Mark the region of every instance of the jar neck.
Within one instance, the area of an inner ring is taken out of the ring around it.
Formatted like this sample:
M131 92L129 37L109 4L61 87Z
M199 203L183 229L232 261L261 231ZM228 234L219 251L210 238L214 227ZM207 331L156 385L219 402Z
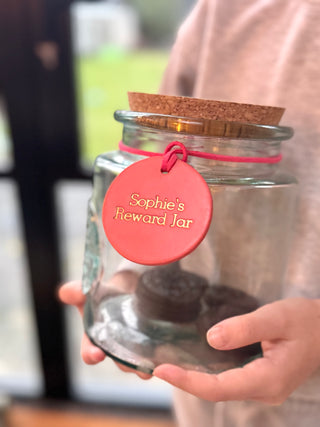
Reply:
M132 123L124 123L123 136L123 141L125 145L146 151L163 153L168 144L173 141L178 141L183 143L188 150L197 151L218 155L237 157L262 157L267 158L279 155L281 151L281 140L257 139L229 137L205 136L174 132L166 130L150 128ZM268 175L274 172L279 166L279 164L260 163L225 161L201 158L193 156L188 156L188 163L206 178L219 177L259 177ZM141 156L130 154L125 154L129 157L138 158Z

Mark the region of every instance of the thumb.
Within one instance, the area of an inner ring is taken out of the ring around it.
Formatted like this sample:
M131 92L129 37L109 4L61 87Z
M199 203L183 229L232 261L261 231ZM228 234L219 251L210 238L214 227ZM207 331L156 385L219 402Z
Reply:
M256 310L250 313L225 319L214 326L208 331L207 338L209 345L217 349L224 350L229 350L268 340L273 340L285 337L285 317L284 312L279 305L282 303L277 302L263 306Z

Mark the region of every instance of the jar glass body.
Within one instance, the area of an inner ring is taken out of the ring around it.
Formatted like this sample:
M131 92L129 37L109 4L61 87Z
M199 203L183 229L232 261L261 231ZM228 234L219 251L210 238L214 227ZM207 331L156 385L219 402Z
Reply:
M282 170L278 164L225 162L189 156L188 161L204 178L212 194L213 214L210 227L204 239L194 251L177 262L160 267L138 265L123 258L109 243L102 226L101 213L105 194L113 179L127 167L144 157L120 151L101 154L95 161L93 193L89 203L83 281L83 291L87 296L84 318L85 329L91 340L113 358L131 367L150 373L159 364L172 363L188 368L216 372L242 365L262 354L258 344L237 350L220 352L209 347L206 341L206 330L224 318L255 310L259 306L281 298L285 276L297 187L295 178ZM124 123L123 140L125 145L163 152L168 143L178 140L191 150L243 157L269 157L279 154L282 140L292 136L289 128L255 126L236 124L229 129L228 124L214 124L214 131L205 132L203 122L155 115L146 115L135 113L118 112L116 118ZM175 292L179 294L175 300L168 300ZM180 288L174 291L178 281ZM156 280L153 286L149 281Z

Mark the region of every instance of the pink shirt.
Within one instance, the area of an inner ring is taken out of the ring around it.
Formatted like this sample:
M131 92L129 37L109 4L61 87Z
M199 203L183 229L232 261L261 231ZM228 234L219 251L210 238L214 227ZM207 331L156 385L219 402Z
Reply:
M160 90L162 94L181 95L230 101L286 107L286 111L281 124L294 127L295 135L289 142L284 143L284 155L283 166L295 175L300 183L300 191L297 222L288 278L291 287L290 294L295 295L302 294L320 298L320 218L320 77L320 0L200 0L179 31Z
M320 0L199 0L191 14L180 28L160 90L164 94L192 96L220 100L286 107L286 111L281 124L294 127L295 135L289 142L285 142L283 150L284 155L283 166L298 178L300 186L297 214L287 280L287 296L299 295L320 298ZM320 375L316 375L294 393L294 398L320 402ZM298 416L297 425L301 425Z

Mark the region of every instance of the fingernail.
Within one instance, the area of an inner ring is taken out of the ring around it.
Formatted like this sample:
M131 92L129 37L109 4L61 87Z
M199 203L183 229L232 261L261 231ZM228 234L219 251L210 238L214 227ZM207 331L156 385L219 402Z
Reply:
M223 329L221 325L218 325L213 327L208 331L207 335L207 339L210 345L212 345L214 347L219 347L219 348L223 347L226 343L225 337L223 333Z

